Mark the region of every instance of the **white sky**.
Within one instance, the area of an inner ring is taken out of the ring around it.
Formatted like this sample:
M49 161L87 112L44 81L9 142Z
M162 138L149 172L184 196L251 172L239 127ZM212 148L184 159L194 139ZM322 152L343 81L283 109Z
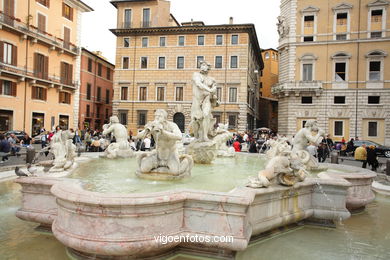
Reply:
M197 21L203 21L206 25L227 24L231 15L234 19L234 23L254 23L261 48L277 48L278 38L276 23L279 12L280 0L171 0L171 12L180 23L192 20ZM82 34L82 46L91 51L102 51L104 56L111 62L115 64L115 42L116 38L108 29L116 28L116 13L117 9L111 4L109 0L81 0L86 4L93 8L93 12L83 13Z

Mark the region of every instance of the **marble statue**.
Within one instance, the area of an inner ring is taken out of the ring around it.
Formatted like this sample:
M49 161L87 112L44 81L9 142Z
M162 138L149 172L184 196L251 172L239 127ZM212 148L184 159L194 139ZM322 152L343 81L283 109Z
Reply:
M281 39L288 35L289 31L289 28L287 24L286 20L284 16L279 16L277 17L278 21L277 26L278 33Z
M213 139L213 140L217 145L217 156L224 157L233 157L236 155L235 151L233 147L227 147L226 142L233 137L233 133L229 132L228 129L228 123L226 124L219 123L217 128L215 131L215 135Z
M54 156L53 165L48 172L56 172L66 170L70 168L74 163L74 159L76 156L76 147L73 142L74 133L68 130L64 131L57 127L56 132L53 136L50 143L50 151Z
M276 178L279 184L291 186L298 182L303 181L308 173L308 170L318 168L318 162L307 150L308 145L311 143L318 145L322 140L325 134L323 130L318 128L316 120L308 120L305 125L305 127L298 131L293 141L293 148L289 145L286 138L277 137L279 138L276 140L271 140L269 144L271 148L266 152L267 162L265 169L259 172L257 177L250 177L247 186L254 188L264 187L268 187L275 178Z
M115 142L111 143L106 149L101 157L111 158L109 159L120 158L124 158L133 157L134 153L130 146L130 144L128 141L128 136L126 127L119 123L119 120L117 116L111 116L110 119L110 123L103 126L103 135L107 135L112 134L115 138Z
M136 139L144 138L149 135L152 135L156 144L156 149L151 152L142 153L137 159L138 165L137 176L152 179L172 179L179 178L190 175L194 163L190 155L183 155L179 156L177 146L177 142L182 139L182 133L176 124L167 120L167 111L158 108L155 113L155 120L146 124L144 130L137 135Z
M208 164L217 156L217 143L210 139L215 135L214 128L215 120L212 114L212 108L213 108L219 105L216 92L217 88L216 80L209 76L210 65L206 61L202 61L200 65L200 72L195 72L192 77L193 89L193 97L191 109L191 119L190 126L191 126L196 139L188 147L188 151L192 156L196 163Z

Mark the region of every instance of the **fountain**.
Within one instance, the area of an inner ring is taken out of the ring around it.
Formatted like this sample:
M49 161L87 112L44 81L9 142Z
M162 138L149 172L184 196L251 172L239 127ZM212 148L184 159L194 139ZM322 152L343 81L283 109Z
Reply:
M232 158L217 158L217 141L225 138L226 131L222 127L218 130L210 129L212 121L209 114L213 105L215 81L207 76L209 66L202 62L201 73L194 74L193 80L200 89L194 91L204 99L204 104L197 103L193 108L192 125L197 140L190 144L189 150L194 159L194 165L190 155L178 155L176 143L182 137L176 124L168 121L165 110L156 110L154 121L148 123L137 138L152 134L157 144L155 151L137 154L137 158L98 158L93 154L86 154L90 163L82 163L62 178L52 177L51 173L42 173L35 177L19 178L15 181L22 186L22 205L15 215L21 219L38 223L52 231L55 238L68 248L68 252L78 258L110 259L160 257L179 251L223 256L231 258L250 247L250 241L281 227L298 223L330 223L348 219L351 215L350 211L361 210L375 198L371 190L371 183L376 174L364 169L327 164L318 166L305 149L308 141L318 143L323 134L314 121L308 121L307 126L297 134L292 149L282 137L271 144L272 148L267 152L268 160L257 155L241 154ZM217 237L230 236L232 241L190 241L184 238L201 237ZM166 244L161 237L179 237ZM257 178L252 175L260 170ZM246 188L248 177L250 182Z

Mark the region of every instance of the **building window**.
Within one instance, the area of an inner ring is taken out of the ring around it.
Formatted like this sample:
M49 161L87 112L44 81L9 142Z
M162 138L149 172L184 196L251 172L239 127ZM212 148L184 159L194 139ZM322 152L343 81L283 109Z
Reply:
M101 100L101 87L97 87L97 97L96 99L99 103Z
M71 94L67 92L60 91L59 94L59 103L68 104L72 103L71 102Z
M223 43L223 36L221 35L216 35L216 45L222 45Z
M372 81L380 81L381 79L381 62L379 61L370 61L369 64L369 80Z
M92 72L92 59L90 58L88 58L88 72Z
M148 8L144 8L143 10L143 14L142 27L147 28L145 27L149 27L151 26L150 17L150 9Z
M127 100L128 98L128 87L121 87L121 100Z
M336 62L335 65L335 81L341 82L339 81L345 81L346 79L346 63L344 62Z
M47 101L47 90L45 88L36 86L33 86L32 89L31 94L32 92L32 99L39 100Z
M38 31L41 33L45 34L46 30L46 16L42 14L38 13L37 16L37 23Z
M314 37L312 36L305 36L304 38L304 42L313 42L314 41Z
M377 134L378 123L374 121L370 121L372 122L368 122L368 136L371 137L377 137L378 135L377 136L378 132Z
M86 117L91 117L90 112L90 106L88 103L86 106Z
M232 35L231 38L231 44L233 45L237 45L238 43L238 35Z
M106 104L109 104L110 100L109 102L110 96L110 90L106 89Z
M341 121L335 121L334 124L334 136L340 136L338 137L344 136L343 131L343 123L345 122Z
M123 28L130 28L132 27L131 24L132 10L130 9L125 9L124 12L124 21Z
M269 52L265 52L265 55L264 56L267 61L270 57L270 56Z
M204 60L204 56L197 56L197 61L196 59L197 64L197 68L200 68L200 65L203 60Z
M159 43L160 47L165 47L166 45L166 37L160 37L159 39Z
M127 126L127 124L128 112L126 111L118 111L119 116L119 120L121 124Z
M177 56L177 69L183 69L184 67L184 58L183 56L179 56L178 58Z
M204 37L206 36L198 36L198 40L197 41L198 45L204 45L205 44L204 40L206 39Z
M148 66L148 57L141 57L141 69L146 69Z
M222 68L222 56L216 56L215 59L215 68Z
M123 47L127 47L125 48L130 47L130 38L126 37L124 38L123 39Z
M348 13L338 13L336 17L336 21L337 19L336 24L339 25L347 25Z
M62 13L63 17L64 17L70 20L73 20L73 8L72 8L68 5L64 3L62 5Z
M309 28L314 27L314 15L306 15L308 16L304 16L304 27L305 27Z
M337 34L336 36L336 40L347 40L347 34Z
M229 88L229 103L230 101L232 103L237 102L237 88L233 87Z
M382 36L382 32L380 31L374 31L376 32L371 32L370 34L370 38L381 38Z
M312 97L310 96L302 96L301 99L301 104L310 104L314 103L312 101Z
M382 21L383 10L381 9L377 10L372 10L371 13L371 23L381 23Z
M68 85L72 85L72 79L73 65L65 62L61 62L61 83Z
M228 118L228 127L229 129L233 129L236 128L237 122L237 115L229 115Z
M181 85L180 87L176 87L176 101L183 101L183 88Z
M102 64L100 63L98 63L98 76L102 76Z
M165 57L159 57L158 60L158 68L161 69L165 69Z
M142 101L146 101L147 99L147 87L140 87L139 90L139 100Z
M142 47L148 47L148 37L142 37Z
M220 122L221 124L221 115L219 114L214 114L213 117L215 119L215 123L217 126Z
M345 96L334 96L334 104L345 104L346 98Z
M14 82L9 81L5 80L0 80L0 95L16 96L17 86L18 85Z
M303 64L302 67L303 72L302 76L302 80L305 81L312 81L313 79L313 64Z
M122 69L129 69L129 57L122 57Z
M16 66L17 64L17 47L11 44L4 42L0 42L0 49L1 47L1 43L3 43L3 47L2 45L3 51L3 59L2 61L7 64L10 64Z
M107 67L106 74L106 76L107 80L111 80L111 69Z
M50 2L49 1L51 0L37 0L35 1L49 8Z
M380 104L380 96L368 96L368 104Z
M138 126L144 126L146 124L147 118L147 111L138 111Z
M183 36L179 36L178 39L178 46L184 46L185 44L185 37Z
M109 110L110 109L106 108L105 113L105 119L108 120L109 118Z
M221 87L217 87L217 91L216 95L217 93L217 98L220 103L222 100L222 88Z
M48 79L48 57L38 53L35 53L34 56L34 75L39 78L46 79Z
M165 91L165 87L157 87L157 101L164 101L165 97L164 98Z
M230 63L230 68L238 68L238 56L231 56Z
M91 84L89 83L87 83L87 89L86 98L87 100L91 100Z

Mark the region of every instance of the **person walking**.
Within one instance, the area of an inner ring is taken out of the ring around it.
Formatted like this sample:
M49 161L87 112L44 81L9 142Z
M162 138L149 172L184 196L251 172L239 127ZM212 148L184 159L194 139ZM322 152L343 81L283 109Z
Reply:
M234 144L233 142L233 146L235 150L235 152L241 152L241 144L238 140L235 140Z
M362 146L358 147L355 151L355 157L354 155L355 160L360 161L363 163L362 166L362 168L366 168L367 162L367 153L366 146L364 143Z
M373 145L372 145L368 147L367 152L367 162L369 166L370 164L372 172L373 171L376 171L377 167L378 167L379 163L377 159L377 155L375 150L375 146Z
M0 154L2 157L2 161L1 159L0 163L3 163L8 160L8 155L11 149L11 145L10 144L3 134L0 134Z

